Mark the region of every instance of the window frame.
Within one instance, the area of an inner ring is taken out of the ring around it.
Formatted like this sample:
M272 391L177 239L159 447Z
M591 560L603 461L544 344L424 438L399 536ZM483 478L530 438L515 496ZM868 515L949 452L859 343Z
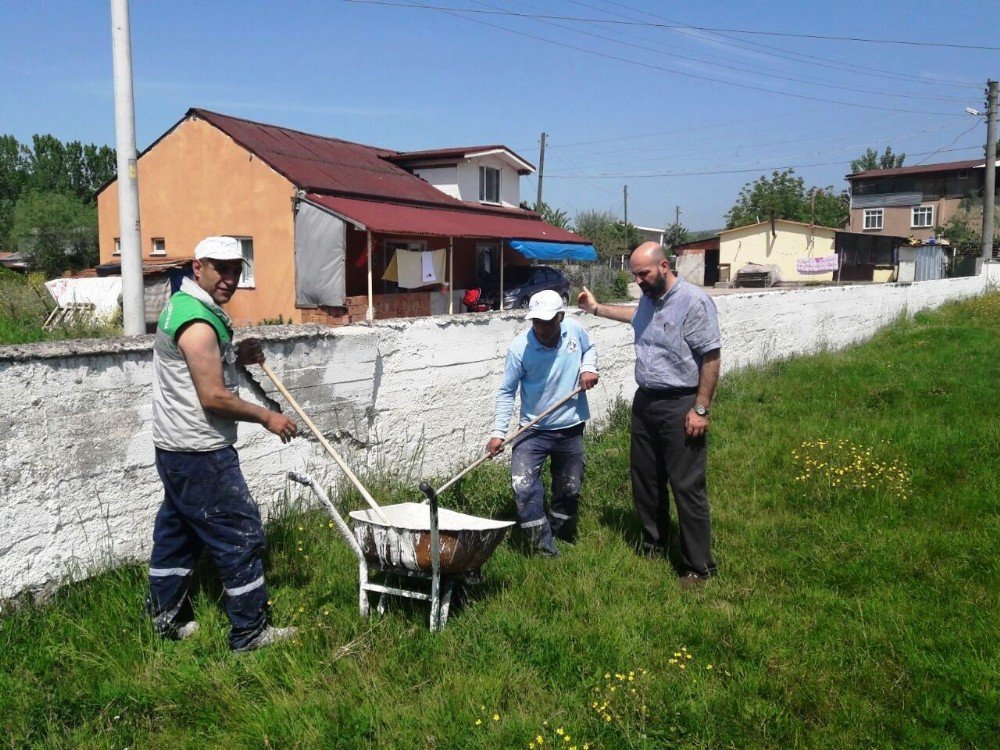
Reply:
M494 205L501 205L502 185L502 170L496 167L485 165L479 165L479 198L480 202ZM495 172L495 188L496 196L495 200L490 198L488 194L489 183L488 176L493 174Z
M113 256L121 256L121 242L119 237L115 237L113 240Z
M863 211L863 231L881 231L884 227L884 208L865 208ZM872 218L872 222L868 221ZM875 220L875 219L877 219L877 226Z
M243 266L238 284L238 288L243 289L255 289L254 260L254 251L253 238L250 236L245 236L229 235L240 243L241 251L244 261Z
M151 244L150 257L163 257L167 255L165 239L161 237L151 238ZM157 243L160 243L161 250L157 251Z
M922 229L933 228L934 224L934 205L921 205L911 207L911 214L910 229ZM916 223L918 214L927 216L927 223Z

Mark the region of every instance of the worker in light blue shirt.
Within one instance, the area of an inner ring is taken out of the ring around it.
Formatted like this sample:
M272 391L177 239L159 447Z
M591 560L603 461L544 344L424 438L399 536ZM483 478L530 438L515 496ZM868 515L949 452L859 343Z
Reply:
M526 317L532 324L531 328L518 336L508 348L503 379L496 395L494 427L485 452L496 456L501 450L510 422L516 392L520 392L520 425L525 425L579 387L588 390L598 383L597 352L586 331L574 320L565 318L562 297L552 289L531 296ZM530 537L533 550L546 557L559 557L553 536L570 542L573 538L584 472L583 432L585 422L590 416L585 393L581 393L548 415L514 442L511 461L511 478L521 529ZM549 513L545 513L541 468L546 458L551 458L552 497Z

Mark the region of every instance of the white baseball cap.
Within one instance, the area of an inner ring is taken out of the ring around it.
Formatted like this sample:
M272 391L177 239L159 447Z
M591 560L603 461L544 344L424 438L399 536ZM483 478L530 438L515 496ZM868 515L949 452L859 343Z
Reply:
M527 319L551 320L559 313L564 311L563 302L559 293L553 290L545 290L536 293L529 299L528 311L526 315Z
M225 261L236 260L244 260L240 243L232 237L226 236L209 236L200 241L195 249L195 260L201 260L208 259Z

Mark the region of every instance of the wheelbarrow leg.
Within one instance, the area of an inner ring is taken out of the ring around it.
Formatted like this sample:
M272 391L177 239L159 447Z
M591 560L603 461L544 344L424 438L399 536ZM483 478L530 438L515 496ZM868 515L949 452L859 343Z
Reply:
M368 583L368 573L367 566L363 559L359 562L359 608L361 617L368 617L370 614L370 608L366 586Z
M385 615L388 609L388 593L384 591L380 593L380 594L377 606L377 611L379 615ZM384 582L387 587L391 585L392 581L392 574L386 571Z
M439 617L439 629L445 627L448 619L450 607L454 593L455 579L449 576L444 583L444 587L441 598Z

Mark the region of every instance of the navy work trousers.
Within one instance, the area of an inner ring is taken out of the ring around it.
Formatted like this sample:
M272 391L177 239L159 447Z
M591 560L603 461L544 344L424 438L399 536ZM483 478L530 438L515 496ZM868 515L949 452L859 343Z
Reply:
M511 479L521 529L530 534L534 546L551 545L553 532L560 538L570 538L578 509L585 467L583 439L584 423L573 427L557 430L530 430L513 445L511 463ZM544 491L541 475L541 469L546 457L551 457L552 497L548 516L544 507Z
M233 650L244 647L267 626L268 595L264 577L262 556L267 546L260 515L243 477L235 448L228 447L210 452L176 452L156 449L156 466L165 490L164 499L155 520L149 576L150 591L149 608L156 628L168 636L193 617L189 598L192 575L199 555L206 549L218 571L225 591L225 608L231 624L229 644Z

